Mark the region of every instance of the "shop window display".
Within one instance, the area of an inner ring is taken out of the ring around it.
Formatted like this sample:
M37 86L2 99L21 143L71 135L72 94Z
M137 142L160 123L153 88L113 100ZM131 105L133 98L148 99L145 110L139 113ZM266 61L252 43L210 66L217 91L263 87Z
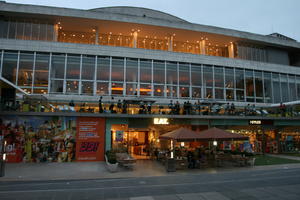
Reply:
M4 134L4 138L7 143L7 156L8 162L70 162L75 160L75 150L76 120L72 117L35 117L30 119L23 117L7 117L1 120L2 133Z

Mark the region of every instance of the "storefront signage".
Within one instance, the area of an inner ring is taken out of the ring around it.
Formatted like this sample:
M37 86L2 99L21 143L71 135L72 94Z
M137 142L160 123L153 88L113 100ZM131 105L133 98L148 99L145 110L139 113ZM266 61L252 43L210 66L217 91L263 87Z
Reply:
M101 118L77 117L77 121L76 148L76 160L79 161L101 161L103 160L104 152L104 134L105 120Z
M122 142L123 140L124 131L117 130L116 133L116 141L118 142Z
M262 123L262 121L260 120L250 120L249 123L251 125L261 125Z
M165 125L169 124L168 118L154 118L154 124L167 124Z

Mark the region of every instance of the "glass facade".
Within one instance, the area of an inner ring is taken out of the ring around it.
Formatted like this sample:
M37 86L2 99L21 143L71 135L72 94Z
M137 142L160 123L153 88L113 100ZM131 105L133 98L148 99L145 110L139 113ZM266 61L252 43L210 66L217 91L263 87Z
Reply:
M18 86L28 93L41 94L65 94L94 96L96 95L141 96L167 98L210 99L215 99L219 101L232 101L266 103L276 103L300 100L300 76L273 72L216 66L191 63L182 63L154 60L146 60L135 58L128 58L90 55L78 55L53 53L9 51L0 51L1 74L3 78Z

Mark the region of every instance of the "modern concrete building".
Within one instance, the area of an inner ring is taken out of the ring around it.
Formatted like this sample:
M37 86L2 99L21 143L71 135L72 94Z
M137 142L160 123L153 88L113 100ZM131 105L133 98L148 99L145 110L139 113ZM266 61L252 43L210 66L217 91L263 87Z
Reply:
M238 106L253 104L260 107L267 107L276 103L300 100L300 43L292 39L279 34L262 35L210 26L195 24L166 13L145 8L123 7L110 7L85 10L7 3L1 0L0 5L0 59L1 99L4 103L38 95L45 97L51 107L63 106L73 100L75 104L84 102L93 104L97 113L99 96L103 96L103 101L117 100L155 102L153 105L165 105L172 101L181 103L188 101L193 103L205 101L223 103L233 103ZM132 108L129 113L123 115L84 113L39 113L25 112L16 114L30 116L42 115L49 116L76 116L101 117L106 119L105 142L106 150L110 149L116 136L115 131L119 129L126 132L143 132L147 139L141 143L147 143L151 133L150 122L154 115L140 115ZM248 130L249 120L257 119L258 117L245 117L241 120L239 116L208 116L196 115L181 116L172 114L165 117L173 120L174 125L184 124L197 130L206 125L222 126L227 129L232 126L242 126ZM286 119L259 116L260 120L265 120L278 132L276 126L295 127L299 122L297 117ZM3 117L17 113L3 112ZM292 130L297 136L299 141L298 128Z

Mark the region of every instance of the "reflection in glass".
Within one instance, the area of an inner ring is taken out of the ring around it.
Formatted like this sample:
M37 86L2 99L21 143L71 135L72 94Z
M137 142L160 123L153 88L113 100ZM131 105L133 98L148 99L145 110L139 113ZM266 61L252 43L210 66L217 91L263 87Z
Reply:
M228 88L234 88L234 72L233 68L225 68L225 87Z
M32 82L33 68L34 54L32 53L21 53L20 56L19 66L18 79L18 85L21 86L31 86Z
M177 78L177 63L171 62L167 62L167 84L175 85L179 84L177 82L178 79Z
M179 84L182 85L190 85L190 69L189 71L190 67L189 64L185 63L180 63L179 66Z
M9 81L13 83L17 82L16 81L17 62L18 58L18 54L14 52L4 52L3 64L2 71L2 76L8 80Z
M133 59L127 58L126 61L126 82L138 82L138 61L137 59Z
M81 86L81 90L82 94L87 95L93 95L93 92L94 86L93 82L86 81L82 81Z
M36 88L34 88L33 91L34 94L47 94L48 92L47 88L40 89Z
M140 82L149 83L151 83L152 69L152 64L151 60L140 60Z
M223 100L224 98L224 89L217 89L216 87L215 92L215 99L218 99Z
M212 66L203 66L203 81L204 87L211 86L212 88L213 84L213 70Z
M63 91L63 80L52 80L51 83L51 88L50 92L53 93L62 93Z
M137 84L135 83L126 83L126 95L137 95Z
M167 97L176 98L177 96L177 86L171 85L167 85L167 90L166 91Z
M288 102L289 100L289 95L288 91L289 93L287 76L286 74L280 74L281 88L282 94L281 92L282 97L282 101L284 102Z
M230 89L226 89L226 100L230 100L230 101L234 100L234 91Z
M205 95L205 98L209 99L213 98L212 88L206 88L205 93L204 97Z
M0 38L7 38L8 28L8 21L2 20L0 18Z
M296 84L295 80L295 76L291 75L288 76L289 88L289 99L290 101L294 101L297 100L296 91L296 87L295 82Z
M67 58L67 67L66 78L69 79L79 79L80 77L80 56L78 55L68 55Z
M114 58L113 56L112 61L112 65L111 80L114 81L122 81L123 83L124 79L124 59L122 58Z
M51 78L64 78L65 66L65 54L54 54L52 55L51 64Z
M35 70L34 81L34 86L43 87L47 87L48 85L48 75L49 69L48 71L49 65L49 58L50 58L49 54L47 54L37 53L36 56Z
M162 85L154 85L154 96L163 97L164 95L164 86Z
M272 97L272 88L271 73L269 72L264 72L264 89L265 103L271 103L273 102Z
M16 22L14 21L10 21L9 25L8 38L13 39L17 38L16 37Z
M296 76L296 84L297 96L297 100L300 100L300 76Z
M69 94L78 94L79 88L79 81L66 81L66 93Z
M82 58L82 69L81 78L84 80L94 80L95 66L95 56L89 56L83 55Z
M236 69L235 72L236 84L236 88L239 89L244 89L244 70L242 70Z
M254 102L254 83L253 79L254 79L253 75L253 71L247 70L245 72L246 87L246 91L247 101L250 102Z
M219 87L224 88L224 75L223 68L219 67L214 67L214 71L215 87Z
M192 78L191 82L193 86L201 86L202 84L201 66L201 65L192 64L191 67L191 80Z
M262 98L263 98L263 85L262 72L255 71L255 92L257 100L255 101L259 102L259 100L257 99Z
M245 101L244 90L236 90L236 95L237 101L243 101L241 102Z
M152 89L150 84L140 84L140 95L143 96L151 96L152 94Z
M19 22L21 21L17 22L17 28L16 35L16 39L23 39L24 26L24 22Z
M179 97L190 97L189 92L189 87L185 87L181 86L179 88Z
M273 90L274 96L274 103L280 103L281 101L281 92L280 87L279 74L277 73L272 73L273 88L275 89Z
M192 90L192 97L195 98L201 98L201 88L199 87L193 87Z
M98 57L97 62L97 80L100 80L109 81L110 67L110 57Z
M109 90L108 88L109 84L105 82L98 82L97 85L97 95L107 95L109 94Z
M123 95L123 83L112 83L111 94L114 95Z
M158 61L154 61L153 66L153 82L156 83L164 84L165 82L165 63L163 62Z

